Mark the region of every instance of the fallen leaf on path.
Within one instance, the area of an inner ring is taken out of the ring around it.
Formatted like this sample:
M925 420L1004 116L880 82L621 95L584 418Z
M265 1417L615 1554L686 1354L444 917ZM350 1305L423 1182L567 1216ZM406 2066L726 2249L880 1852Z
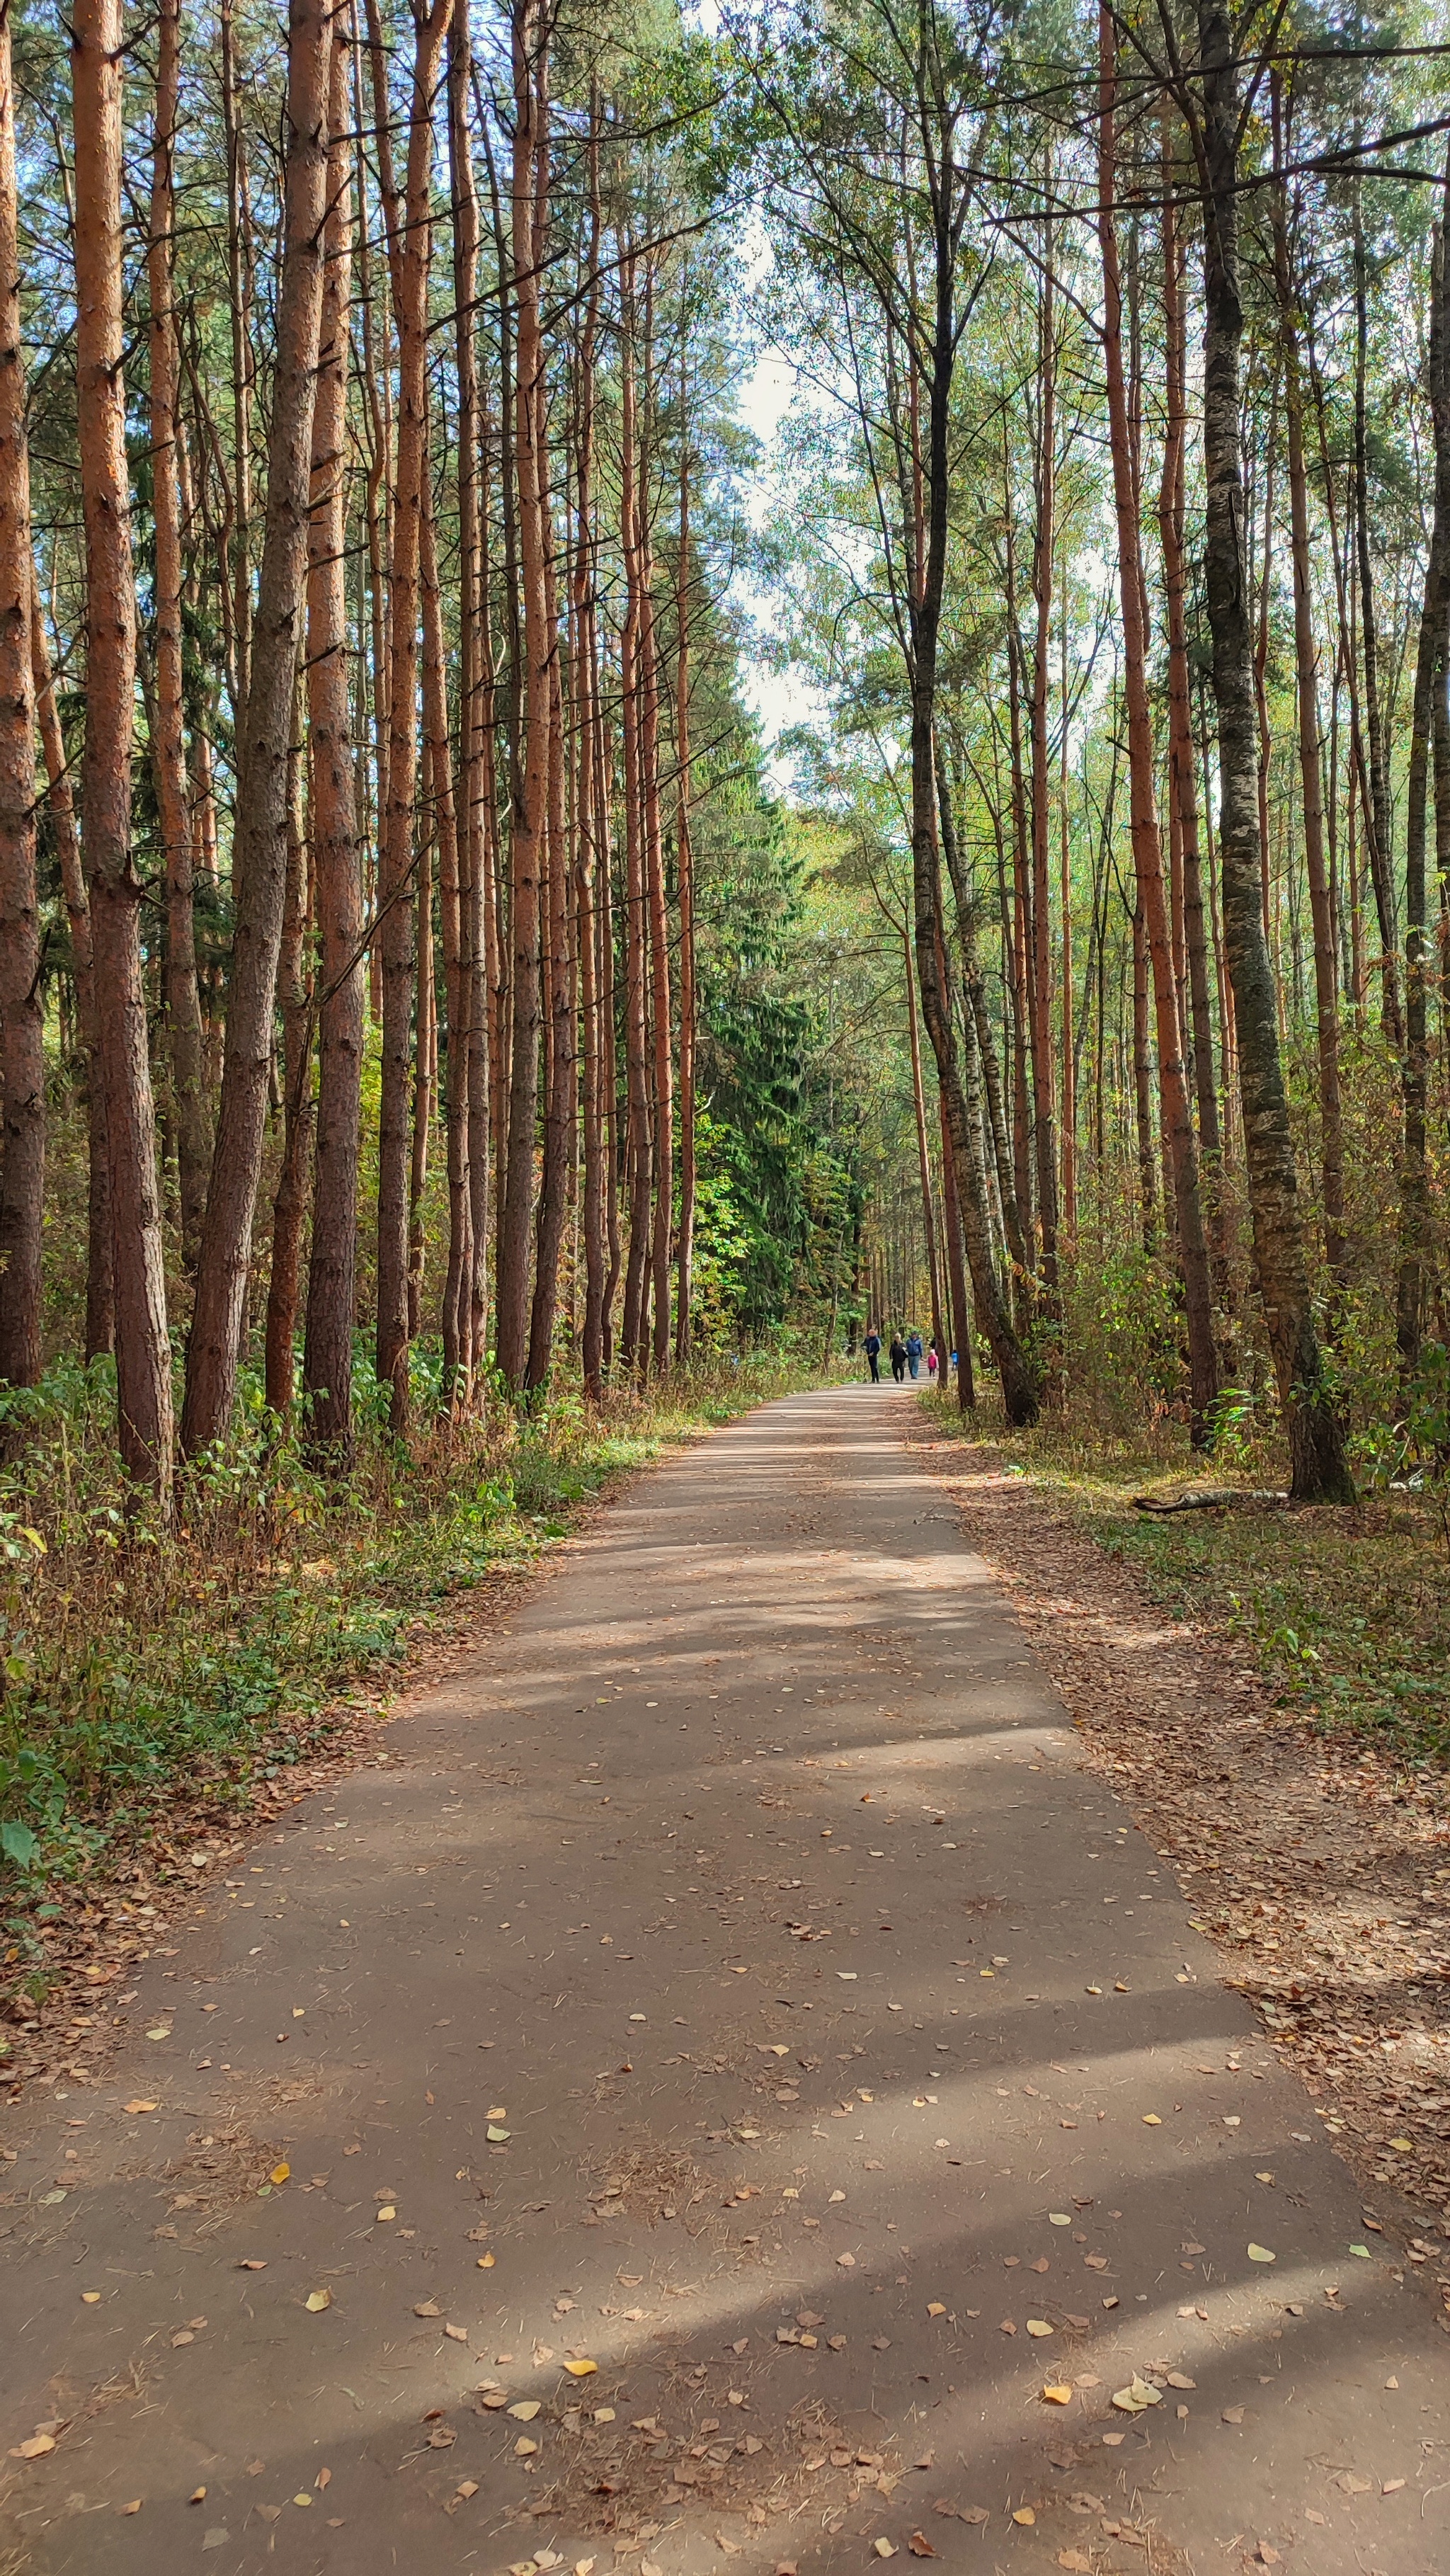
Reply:
M283 2161L272 2168L269 2177L270 2182L276 2186L282 2185L290 2178L291 2172L290 2163Z
M440 2317L441 2310L437 2302L433 2300L429 2300L415 2305L412 2311L416 2317L424 2319L434 2319Z
M46 2455L55 2450L57 2446L55 2436L40 2434L28 2438L10 2451L9 2456L23 2460L32 2460Z
M1015 2509L1012 2515L1013 2522L1019 2526L1030 2527L1035 2526L1036 2518L1034 2509L1029 2506L1024 2506Z
M928 2303L926 2312L929 2318L939 2318L947 2313L945 2305L937 2300Z
M267 2262L265 2258L241 2258L235 2267L248 2272L259 2272L267 2267Z
M530 2422L536 2419L541 2410L541 2401L525 2400L512 2403L507 2410L511 2418L523 2422Z
M1029 2336L1039 2339L1052 2336L1054 2329L1047 2320L1029 2318L1026 2322Z
M1162 2126L1161 2116L1149 2113L1142 2116L1142 2124L1152 2126Z
M1161 2391L1136 2374L1127 2387L1113 2393L1110 2403L1120 2411L1135 2415L1161 2403Z
M1070 2548L1059 2552L1056 2563L1062 2569L1070 2572L1070 2576L1091 2576L1091 2560L1080 2551Z
M1221 2420L1227 2424L1240 2427L1244 2422L1245 2410L1243 2404L1228 2407L1222 2410Z
M1068 2227L1072 2225L1071 2213L1050 2212L1049 2217L1049 2223L1056 2227Z
M80 2294L83 2304L99 2304L102 2294L98 2291L85 2291Z
M1166 2376L1166 2385L1177 2391L1193 2391L1197 2385L1191 2378L1180 2372L1169 2372Z
M878 2536L872 2545L875 2556L883 2560L893 2557L896 2553L895 2545L886 2536Z
M1056 2384L1044 2384L1042 2391L1043 2400L1053 2404L1063 2406L1070 2404L1073 2392L1070 2385Z
M126 2115L139 2115L153 2112L159 2107L156 2100L133 2099L122 2106Z
M1346 2472L1339 2476L1337 2483L1341 2491L1347 2494L1366 2494L1371 2492L1371 2482L1352 2473Z
M319 2313L329 2309L332 2303L332 2295L330 2289L324 2288L314 2290L308 2294L305 2304L306 2310L310 2313Z
M188 2505L195 2505L205 2500L207 2493L207 2488L203 2485L197 2487L187 2499Z
M909 2536L908 2545L911 2554L920 2558L936 2557L937 2552L934 2546L918 2529Z
M1249 2243L1247 2250L1249 2259L1257 2263L1272 2264L1278 2259L1273 2251L1255 2243Z
M120 2517L127 2517L137 2514L142 2508L142 2499L138 2498L125 2504L117 2510Z
M449 2323L444 2325L444 2333L447 2338L466 2345L470 2339L468 2330L463 2327Z

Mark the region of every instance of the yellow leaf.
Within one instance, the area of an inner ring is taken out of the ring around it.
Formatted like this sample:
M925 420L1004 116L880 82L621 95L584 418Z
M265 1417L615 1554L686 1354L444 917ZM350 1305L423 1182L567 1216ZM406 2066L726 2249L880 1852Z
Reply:
M283 2184L290 2178L291 2168L288 2162L283 2161L278 2163L270 2172L269 2179L273 2185L279 2186Z
M1274 2252L1258 2244L1250 2243L1247 2249L1249 2259L1257 2263L1271 2264L1277 2260Z
M118 2509L120 2516L124 2517L137 2514L141 2510L142 2499L138 2498L129 2502Z
M1068 2405L1071 2401L1073 2391L1070 2385L1045 2384L1041 2393L1044 2400L1055 2405Z
M511 2418L523 2422L531 2422L539 2415L541 2408L541 2401L525 2400L516 2402L508 2407L507 2411Z
M1142 2114L1143 2125L1162 2126L1161 2116L1155 2114Z
M296 2493L292 2499L293 2505L302 2508L309 2508L313 2501L311 2494L303 2491Z
M154 2100L133 2099L123 2106L124 2113L130 2117L154 2112L158 2107L158 2102Z
M1027 2322L1027 2333L1034 2338L1043 2338L1051 2336L1054 2330L1051 2324L1045 2320L1029 2318Z
M57 2447L55 2436L39 2434L25 2440L11 2451L10 2456L23 2460L31 2460L47 2455Z
M877 2538L873 2544L874 2555L881 2559L888 2559L896 2554L895 2546L885 2535Z
M86 2304L99 2304L102 2294L97 2291L88 2291L81 2294L82 2301Z
M1071 2214L1054 2212L1049 2214L1049 2223L1056 2227L1070 2227L1072 2223Z
M199 2485L188 2498L188 2504L196 2504L205 2500L207 2493L207 2488L203 2485Z
M934 2301L927 2304L927 2313L930 2318L939 2318L947 2313L945 2306L940 2302Z
M1408 2153L1413 2151L1413 2142L1409 2137L1399 2136L1393 2138L1388 2142L1391 2148L1400 2153Z
M516 2442L514 2447L516 2456L524 2457L535 2454L539 2448L537 2442L527 2437L520 2437Z
M486 2135L489 2143L503 2143L508 2141L511 2133L507 2128L490 2123L487 2129Z
M481 2256L477 2260L477 2268L494 2268L496 2263L496 2256L490 2251Z
M597 2372L598 2366L594 2360L582 2358L573 2358L565 2361L564 2368L574 2378L584 2378Z
M306 2310L311 2313L318 2313L329 2309L332 2303L332 2295L330 2289L324 2287L310 2292L305 2302Z
M1014 2523L1020 2526L1029 2527L1035 2526L1035 2512L1029 2505L1014 2510L1012 2517Z

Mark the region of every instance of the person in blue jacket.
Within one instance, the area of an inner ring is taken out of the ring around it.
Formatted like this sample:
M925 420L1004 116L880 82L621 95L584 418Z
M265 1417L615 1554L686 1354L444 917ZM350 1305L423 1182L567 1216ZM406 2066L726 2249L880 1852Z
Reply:
M910 1376L914 1380L919 1377L924 1348L921 1334L913 1327L908 1334L906 1342L906 1354Z

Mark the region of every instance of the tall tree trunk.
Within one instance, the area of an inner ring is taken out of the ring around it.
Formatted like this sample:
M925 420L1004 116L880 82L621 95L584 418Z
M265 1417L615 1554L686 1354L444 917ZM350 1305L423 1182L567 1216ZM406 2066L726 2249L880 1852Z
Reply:
M633 1370L642 1358L652 1191L652 1165L647 1026L647 885L642 752L642 590L640 528L643 467L636 437L637 405L632 334L626 329L622 358L621 419L621 521L627 603L621 643L621 699L626 840L625 933L625 1041L627 1102L626 1159L629 1187L629 1243L620 1352L626 1369ZM625 265L623 285L627 313L633 313L633 260Z
M35 1384L42 1366L42 1240L45 1140L45 1071L40 981L41 945L36 856L35 713L32 638L35 580L31 530L25 370L21 327L15 106L9 10L0 17L0 1083L4 1116L0 1128L0 1379L18 1387Z
M1233 995L1255 1263L1290 1446L1292 1492L1302 1501L1350 1501L1355 1493L1314 1324L1301 1235L1295 1166L1277 1032L1274 985L1261 914L1254 673L1244 566L1239 365L1243 323L1239 278L1237 190L1240 106L1233 23L1228 0L1198 0L1197 22L1203 75L1202 135L1205 256L1204 450L1207 491L1205 587L1212 638L1220 781L1219 857L1225 946Z
M466 925L470 893L465 884L457 798L454 785L448 703L446 643L431 488L425 479L421 566L423 625L423 723L432 815L439 855L439 914L446 1027L444 1098L445 1160L449 1217L449 1248L442 1303L443 1411L452 1412L466 1394L472 1270L468 1070L471 991Z
M303 693L299 677L293 738L289 747L286 876L277 981L282 1028L283 1134L281 1165L273 1206L272 1250L265 1324L265 1384L267 1404L280 1419L290 1415L295 1387L295 1345L302 1243L306 1219L315 1105L311 1080L313 903L304 778Z
M364 924L348 662L345 533L348 374L353 222L351 145L346 114L347 41L338 36L332 62L326 265L310 470L306 666L311 760L311 833L318 939L318 1071L313 1211L302 1382L310 1403L305 1436L316 1463L346 1474L354 1458L351 1391L359 1185L361 1088L366 970L362 950Z
M1051 777L1049 734L1051 623L1054 583L1056 472L1056 401L1055 286L1049 237L1044 263L1038 318L1038 408L1035 476L1036 513L1033 564L1033 592L1036 616L1030 707L1031 822L1031 950L1028 988L1035 1179L1040 1231L1043 1320L1060 1329L1058 1285L1058 1200L1051 1022L1052 968L1049 884ZM1050 1381L1060 1389L1060 1369L1054 1365Z
M676 761L676 862L680 952L679 1045L678 1068L680 1197L677 1248L677 1291L675 1354L677 1364L686 1365L691 1355L694 1237L697 1178L695 1131L696 968L693 853L691 811L690 660L690 479L691 459L684 336L682 332L680 398L681 410L676 618L677 640L675 699Z
M588 154L590 229L586 257L587 292L579 352L575 488L576 496L575 546L572 572L579 794L576 840L575 894L580 975L583 1140L583 1219L585 1290L581 1356L585 1393L596 1403L602 1400L604 1363L605 1193L604 1072L602 914L608 879L608 781L603 770L599 699L598 588L593 475L602 216L599 162L600 92L596 81L590 91Z
M1312 921L1317 1011L1317 1051L1325 1262L1340 1297L1348 1286L1343 1133L1339 1065L1338 964L1329 874L1326 863L1318 685L1318 645L1315 633L1300 350L1284 181L1277 180L1272 201L1275 275L1282 345L1291 526L1298 730L1304 848ZM1275 152L1279 162L1287 155L1279 75L1273 74Z
M653 1366L656 1377L667 1373L672 1349L670 1292L673 1197L673 1045L668 913L660 790L660 660L655 609L653 551L643 513L645 479L640 476L642 708L641 738L650 967L650 1023L653 1046L653 1160L654 1201L649 1268L653 1293ZM646 300L651 324L646 333L646 383L652 379L652 284Z
M1184 930L1201 1166L1217 1209L1216 1179L1221 1147L1202 883L1186 613L1185 503L1187 408L1186 373L1186 278L1173 201L1174 161L1165 117L1163 144L1163 228L1166 412L1159 512L1167 625L1170 781L1183 873Z
M139 923L142 890L131 861L131 769L136 642L136 610L125 434L124 337L121 211L123 26L120 0L79 0L71 18L75 144L78 434L87 570L86 728L81 797L92 913L98 1038L105 1100L112 1219L120 1454L129 1474L152 1487L164 1514L171 1500L173 1421L160 1204Z
M84 1348L87 1361L111 1351L114 1344L114 1247L110 1209L104 1085L99 1053L92 919L76 824L74 795L58 711L38 591L33 585L31 612L31 659L36 711L47 782L47 799L69 927L78 1024L84 1061L88 1144L86 1318Z
M522 1388L526 1378L530 1319L529 1260L535 1188L535 1133L539 1086L541 911L547 856L551 670L554 641L547 618L545 567L550 550L545 361L541 309L541 278L547 206L548 102L547 69L548 20L538 0L512 0L514 123L512 190L516 359L514 451L523 609L521 716L526 735L515 781L511 834L512 1034L507 1163L499 1230L496 1365L507 1385Z
M175 187L174 164L180 76L180 0L161 0L158 19L153 169L148 249L150 414L155 548L155 727L152 750L164 859L167 910L166 999L173 1113L177 1147L182 1259L187 1270L195 1263L206 1190L210 1149L194 922L195 843L187 777L182 649L183 539L179 462L179 361L174 304Z
M287 870L288 770L306 562L312 431L322 297L328 158L328 102L332 25L325 0L291 0L286 118L285 232L278 306L276 367L269 439L266 514L245 729L240 748L233 870L235 916L225 1055L188 1353L181 1437L192 1459L224 1435L229 1426L245 1323L253 1222L273 1048L273 1021Z
M251 602L251 409L255 366L251 330L251 209L235 45L235 0L221 0L220 24L223 123L226 143L228 300L231 339L234 440L231 579L225 588L225 613L232 637L232 695L235 734L240 742L245 726L250 673L252 609Z
M390 1392L390 1423L396 1436L406 1431L409 1411L410 1202L413 1164L411 1123L418 902L415 881L415 808L417 799L419 574L424 478L427 472L427 298L431 251L432 108L451 0L414 0L414 52L405 190L389 245L399 352L389 652L387 798L380 825L378 910L381 918L382 1021L377 1270L376 1372Z
M1368 774L1362 813L1381 944L1381 1024L1394 1053L1402 1054L1404 1041L1397 968L1387 713L1381 701L1378 623L1375 596L1369 496L1367 411L1368 329L1367 263L1357 183L1353 208L1353 268L1356 327L1353 434L1354 474L1354 514L1363 678L1364 729L1367 737Z
M1403 1120L1396 1330L1402 1397L1408 1394L1420 1360L1427 1264L1431 1242L1429 1173L1427 1168L1428 1054L1428 995L1433 956L1427 938L1426 844L1429 779L1437 712L1443 716L1450 662L1450 297L1447 293L1446 223L1450 220L1450 157L1440 218L1433 235L1427 368L1433 432L1434 499L1416 658L1406 804L1405 949L1405 1047L1402 1078Z
M479 248L479 218L468 117L472 64L468 0L454 0L449 29L448 86L458 424L459 603L459 912L456 1023L450 1020L449 1087L450 1153L456 1123L463 1144L465 1213L451 1207L449 1304L456 1314L460 1403L470 1402L475 1369L482 1355L482 1292L486 1274L486 1227L489 1181L487 990L484 948L485 835L493 823L485 747L485 582L476 303ZM451 1274L460 1236L467 1242L467 1265L456 1285ZM461 1089L461 1103L453 1102L455 1073Z
M549 1374L558 1301L558 1278L577 1143L576 1042L577 1012L574 984L572 877L566 822L565 767L565 713L562 700L561 655L555 650L550 663L548 820L546 869L548 1050L543 1162L539 1200L534 1289L526 1383L532 1388L544 1386ZM545 562L545 616L551 633L558 634L556 585L552 561Z
M1189 1350L1191 1434L1195 1447L1208 1444L1211 1409L1217 1389L1211 1283L1199 1192L1197 1152L1186 1072L1154 789L1154 754L1147 679L1146 588L1139 541L1141 499L1122 363L1121 296L1114 203L1116 171L1116 35L1109 0L1101 0L1099 15L1100 67L1098 162L1098 226L1105 304L1103 341L1116 515L1129 768L1131 832L1135 869L1152 971L1161 1098L1171 1171Z
M958 1188L978 1310L998 1367L1008 1420L1018 1426L1036 1420L1040 1402L1037 1378L1015 1334L995 1266L979 1134L963 1083L950 989L941 972L940 886L934 758L938 647L947 555L951 382L960 321L956 308L953 198L959 187L951 128L943 121L933 132L933 253L930 312L922 321L928 361L921 369L928 394L925 561L920 596L913 604L910 640L911 811L915 945L923 1014L948 1112Z
M911 934L909 930L902 933L908 1010L908 1042L912 1076L914 1114L926 1262L929 1287L933 1337L941 1351L942 1308L932 1170L925 1107Z

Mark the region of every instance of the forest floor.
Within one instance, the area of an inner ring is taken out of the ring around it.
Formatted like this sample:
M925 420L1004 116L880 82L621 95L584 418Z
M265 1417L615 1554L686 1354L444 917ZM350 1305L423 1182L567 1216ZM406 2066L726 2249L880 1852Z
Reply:
M228 1858L127 1992L114 2062L29 2091L4 2114L0 2561L8 2576L167 2576L206 2557L216 2576L466 2569L688 2576L859 2568L901 2552L971 2569L1187 2572L1295 2564L1318 2576L1429 2576L1450 2561L1450 2353L1430 2281L1403 2257L1389 2202L1377 2233L1350 2172L1160 1860L1130 1715L1074 1726L960 1518L983 1515L971 1456L921 1453L934 1434L908 1393L852 1387L786 1398L650 1470L475 1628L468 1653L397 1706L380 1754L292 1803ZM1225 1662L1217 1695L1179 1713L1233 1743L1251 1694ZM1072 1632L1074 1589L1059 1575L1055 1617Z

